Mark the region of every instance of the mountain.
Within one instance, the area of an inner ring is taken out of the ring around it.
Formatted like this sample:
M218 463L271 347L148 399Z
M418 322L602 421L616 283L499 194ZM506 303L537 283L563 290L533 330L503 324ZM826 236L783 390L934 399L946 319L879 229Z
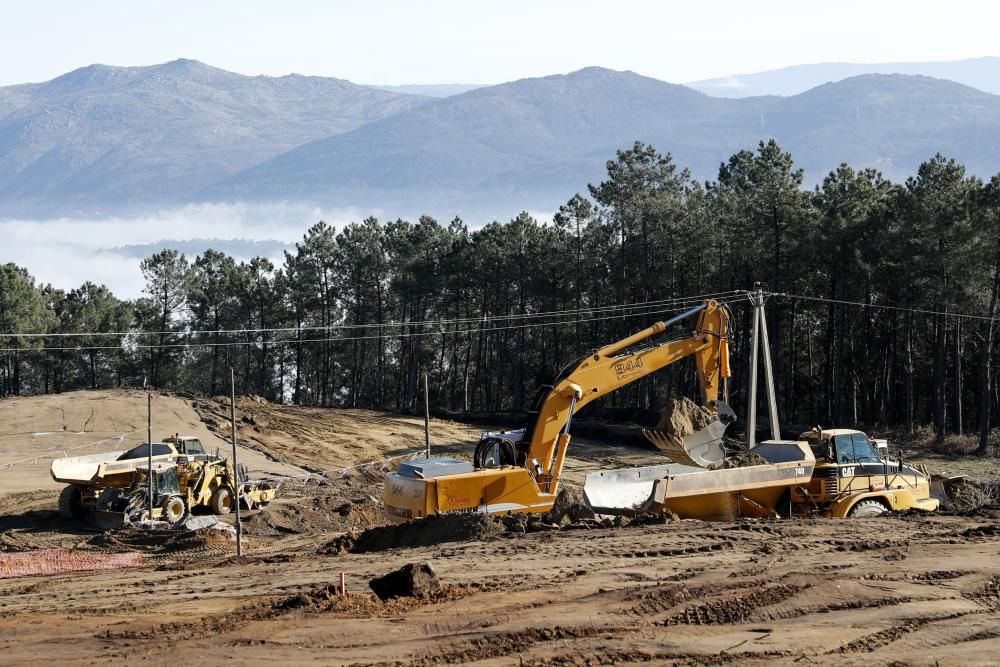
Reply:
M438 98L448 97L466 92L484 86L477 84L405 84L403 85L369 85L373 88L386 91L405 94L419 95Z
M837 62L798 65L751 74L741 74L692 82L686 85L707 94L719 97L738 98L765 95L789 96L798 94L825 83L839 81L851 77L866 74L905 74L929 76L949 80L995 94L1000 94L1000 56L979 58L945 62L908 62L864 64Z
M292 75L280 77L249 77L217 69L191 59L146 67L87 66L47 82L0 87L0 211L9 215L43 210L96 211L173 203L216 181L307 142L357 128L362 124L422 105L427 98L376 90L337 79Z
M200 198L297 200L373 207L407 212L508 214L521 208L549 210L603 175L605 162L637 139L651 143L704 180L716 177L719 164L735 152L774 136L806 170L809 182L816 182L843 161L858 167L876 166L891 178L902 179L913 173L919 163L939 151L962 161L973 172L988 176L1000 169L1000 97L951 82L925 77L897 75L866 75L818 87L797 96L722 99L632 73L590 68L570 74L518 81L449 97L369 124L351 132L311 142L230 177L200 194Z
M1000 170L1000 97L961 84L924 76L867 74L820 86L790 97L721 98L633 73L592 67L568 74L521 80L436 99L376 90L340 80L292 75L278 78L240 76L187 59L152 67L86 67L48 82L0 88L0 217L120 214L201 202L294 202L322 208L380 210L392 215L461 214L472 219L508 215L522 209L548 211L604 176L606 161L638 139L654 145L699 179L715 179L720 164L735 152L775 137L806 171L808 183L816 183L841 162L878 168L897 181L912 174L920 162L939 151L964 163L971 172L987 177Z

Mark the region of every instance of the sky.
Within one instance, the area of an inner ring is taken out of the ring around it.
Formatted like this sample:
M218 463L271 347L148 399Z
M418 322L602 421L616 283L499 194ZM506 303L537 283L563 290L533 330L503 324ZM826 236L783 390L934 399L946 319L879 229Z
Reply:
M349 2L330 0L171 0L5 0L0 7L0 85L44 81L86 64L149 65L186 57L242 74L334 76L368 84L458 83L492 84L526 77L569 72L589 65L631 70L666 81L683 82L799 64L830 61L867 62L947 60L996 55L996 26L1000 24L1000 3L983 1L854 0L820 3L798 0L724 0L715 2L614 0L507 0L503 2L470 0L376 0Z

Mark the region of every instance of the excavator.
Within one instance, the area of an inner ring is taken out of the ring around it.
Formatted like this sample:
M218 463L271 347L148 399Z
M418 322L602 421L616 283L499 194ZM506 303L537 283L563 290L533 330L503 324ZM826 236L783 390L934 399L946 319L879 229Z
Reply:
M730 309L714 299L584 356L571 363L559 374L553 386L544 386L536 401L537 417L525 429L483 434L476 448L473 463L452 458L436 458L407 462L386 477L385 506L390 519L400 522L431 515L460 512L512 513L549 511L554 504L568 447L573 416L589 403L643 377L689 357L694 357L702 403L713 415L706 427L682 438L652 431L646 435L675 462L697 470L718 468L726 456L722 435L736 415L720 397L726 397L731 373L729 359ZM674 324L697 315L693 331L684 337L661 341L650 341Z
M939 502L930 496L927 470L892 461L879 443L854 430L817 428L796 440L781 440L768 349L763 295L757 290L750 382L747 465L732 465L723 443L723 432L736 416L723 399L728 396L730 310L714 299L577 359L560 372L553 386L543 386L536 401L537 417L524 429L482 434L472 462L448 457L409 461L386 475L384 503L389 519L398 523L435 515L458 513L538 513L550 511L556 501L574 415L587 404L615 390L688 357L694 358L702 404L710 416L700 429L685 433L645 431L647 438L673 461L666 464L589 473L582 491L587 505L598 514L674 513L684 518L727 519L738 517L775 518L793 516L856 517L912 508L936 510ZM773 438L755 445L757 356L758 340L763 351ZM698 315L691 334L663 341L653 339L669 326Z

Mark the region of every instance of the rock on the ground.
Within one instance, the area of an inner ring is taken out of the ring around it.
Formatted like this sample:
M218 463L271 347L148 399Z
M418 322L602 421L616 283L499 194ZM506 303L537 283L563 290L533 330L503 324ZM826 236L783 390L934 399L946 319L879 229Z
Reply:
M165 521L145 519L133 525L140 530L167 530L171 528L171 525Z
M420 563L410 563L399 569L382 576L371 579L369 585L373 592L383 601L396 597L412 597L428 595L440 589L441 585L439 578L430 562L425 561Z
M571 523L595 518L595 512L585 503L581 489L563 485L558 494L551 510L543 516L543 520L548 523L558 524L567 517Z
M213 515L205 515L199 516L189 515L174 525L174 529L191 531L213 527L220 523L218 518Z

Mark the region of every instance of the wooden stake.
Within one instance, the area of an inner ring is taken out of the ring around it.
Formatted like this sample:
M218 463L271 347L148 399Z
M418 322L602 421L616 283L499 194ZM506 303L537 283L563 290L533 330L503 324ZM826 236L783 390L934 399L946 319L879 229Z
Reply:
M425 374L424 390L425 406L425 456L428 460L431 456L430 447L430 438L429 419L430 421L429 408L428 381L428 375Z
M240 496L241 484L239 478L239 473L237 453L236 421L235 385L233 368L230 366L231 380L231 427L232 449L233 472L234 476L233 482L234 490L237 556L242 556L242 531L240 505Z

